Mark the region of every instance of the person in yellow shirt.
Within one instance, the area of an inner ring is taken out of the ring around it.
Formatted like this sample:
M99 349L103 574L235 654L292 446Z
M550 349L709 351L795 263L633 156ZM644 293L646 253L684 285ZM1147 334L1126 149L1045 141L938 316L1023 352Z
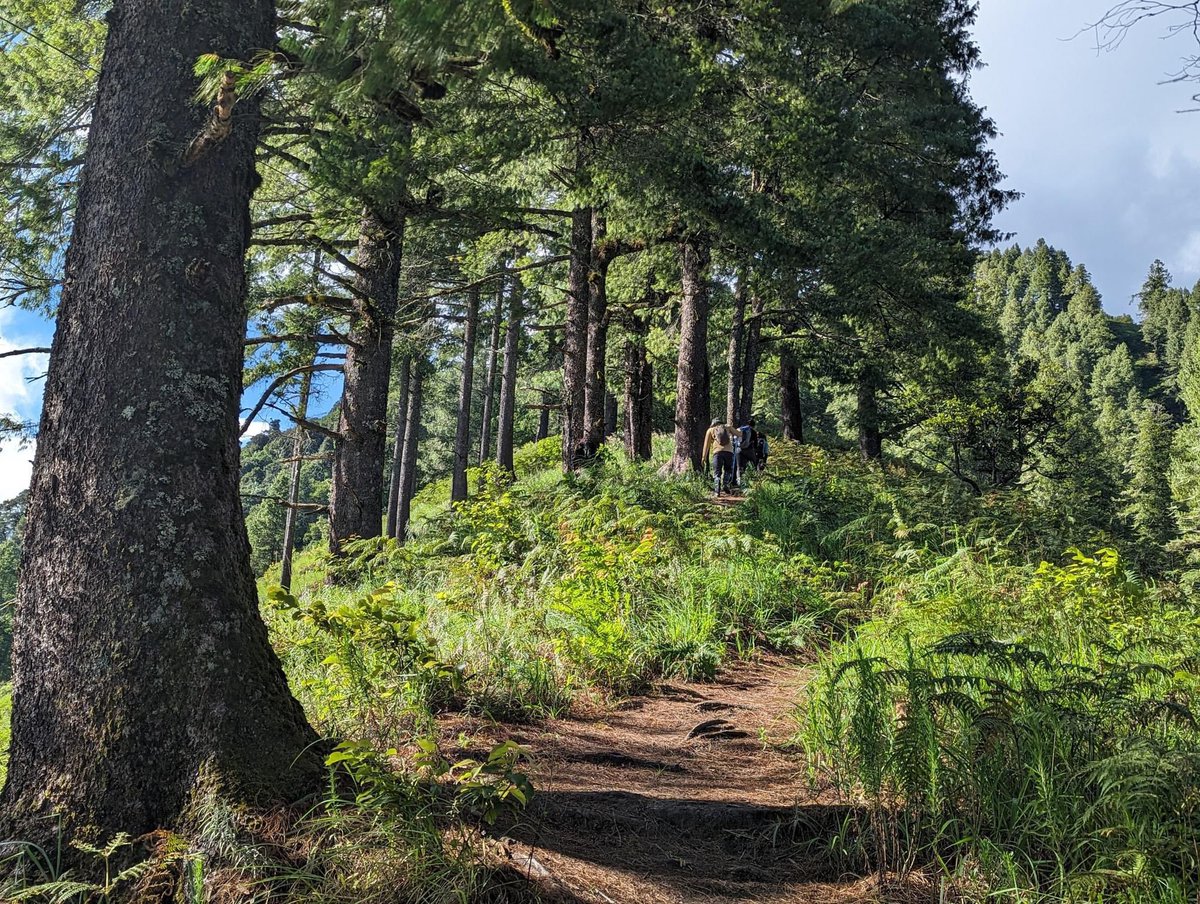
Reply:
M734 444L735 430L718 419L714 419L705 435L702 453L702 457L707 463L711 452L711 469L714 481L714 491L717 496L730 491L734 477Z

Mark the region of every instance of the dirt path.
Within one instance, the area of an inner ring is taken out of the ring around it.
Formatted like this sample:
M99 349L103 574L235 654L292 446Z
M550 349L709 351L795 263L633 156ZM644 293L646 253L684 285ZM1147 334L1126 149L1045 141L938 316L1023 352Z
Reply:
M779 659L732 665L716 683L661 683L650 696L628 701L612 710L578 715L532 727L476 727L475 738L508 736L529 749L536 796L520 823L505 828L507 857L544 890L547 900L583 904L717 904L721 902L794 902L861 901L870 899L868 884L842 880L824 849L849 814L846 807L804 793L807 786L801 760L777 747L795 730L790 715L802 676L801 667Z

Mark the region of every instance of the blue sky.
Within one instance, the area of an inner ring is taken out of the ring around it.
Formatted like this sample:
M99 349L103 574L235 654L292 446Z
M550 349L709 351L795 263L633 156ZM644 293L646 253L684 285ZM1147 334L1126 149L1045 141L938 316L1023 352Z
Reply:
M1164 40L1166 20L1147 22L1112 52L1097 52L1093 33L1078 33L1106 11L1109 0L983 0L976 34L987 66L972 78L972 93L996 121L1002 135L995 146L1009 186L1025 195L1000 217L997 224L1026 246L1043 237L1088 267L1111 313L1131 312L1136 305L1132 300L1153 258L1163 258L1179 283L1192 285L1200 276L1200 115L1176 112L1193 105L1191 85L1159 85L1191 50L1187 34ZM45 358L0 358L0 412L34 420L38 417ZM50 327L33 314L0 309L0 349L49 345ZM0 446L0 500L13 496L27 485L32 447Z

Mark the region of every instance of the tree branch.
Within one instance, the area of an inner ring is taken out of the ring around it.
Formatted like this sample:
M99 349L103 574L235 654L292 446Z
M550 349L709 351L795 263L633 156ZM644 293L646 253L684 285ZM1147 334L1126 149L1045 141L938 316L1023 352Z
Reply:
M340 371L344 369L342 365L334 364L316 364L299 367L285 373L274 380L243 422L239 432L239 436L244 435L253 423L254 419L267 404L272 395L286 382L296 376L307 373Z

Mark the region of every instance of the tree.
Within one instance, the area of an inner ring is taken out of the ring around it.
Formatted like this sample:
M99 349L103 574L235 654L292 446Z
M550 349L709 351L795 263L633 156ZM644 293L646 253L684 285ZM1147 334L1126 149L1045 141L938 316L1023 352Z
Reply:
M30 839L54 830L38 818L57 812L68 837L83 828L137 834L175 823L199 794L218 793L249 801L283 801L312 786L321 772L312 732L289 690L260 618L238 490L238 413L245 320L244 274L259 106L251 94L230 115L238 80L227 74L212 109L198 108L193 67L204 53L247 60L273 43L271 4L215 0L200 8L173 0L153 6L120 0L112 8L81 196L67 262L34 469L14 628L14 694L10 770L2 801L9 828Z
M1126 512L1139 545L1137 552L1139 561L1150 564L1161 561L1163 546L1175 535L1175 527L1169 478L1172 437L1171 419L1162 407L1152 402L1146 402L1137 420L1137 437L1129 467L1129 481L1125 496Z
M469 290L463 337L463 355L459 393L459 403L454 450L454 468L452 478L451 501L461 501L466 499L468 494L467 472L470 443L471 410L474 381L474 364L480 300L480 289L476 286Z
M707 348L710 288L709 284L711 253L707 244L702 240L685 241L679 248L682 267L682 304L680 316L680 344L677 369L674 455L664 468L667 473L676 474L701 470L703 466L701 457L704 434L710 413L704 401L703 387L707 384L709 363Z

